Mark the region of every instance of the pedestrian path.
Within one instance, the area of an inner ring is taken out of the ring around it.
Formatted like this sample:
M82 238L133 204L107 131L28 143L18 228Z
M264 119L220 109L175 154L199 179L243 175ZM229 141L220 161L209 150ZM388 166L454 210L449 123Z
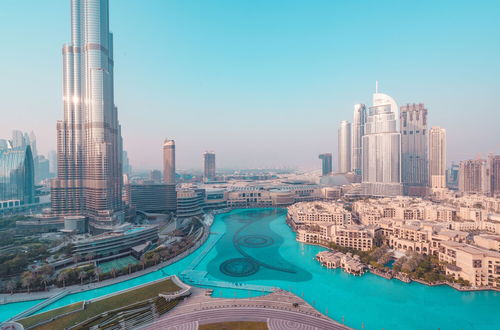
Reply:
M71 292L69 291L71 290L63 290L51 297L28 309L14 316L7 321L13 321L21 319L29 316L35 313L45 307L62 298Z
M209 234L217 237L210 242L209 242L198 256L192 260L192 261L189 265L183 272L184 273L193 270L201 261L222 237L224 235L219 233L212 232Z

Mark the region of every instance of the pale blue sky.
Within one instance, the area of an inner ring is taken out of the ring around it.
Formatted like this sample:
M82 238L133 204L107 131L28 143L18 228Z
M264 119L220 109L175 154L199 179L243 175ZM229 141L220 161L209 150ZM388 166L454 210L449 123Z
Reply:
M451 0L388 1L318 0L304 1L286 0L110 0L111 28L115 35L115 91L125 146L134 167L161 168L161 147L164 137L175 138L177 145L178 168L201 167L201 153L206 149L215 150L219 167L249 167L284 166L319 167L318 153L332 151L336 162L337 128L341 120L352 120L352 104L360 102L370 105L376 79L380 81L380 90L394 97L399 104L424 102L429 110L430 124L448 128L448 159L455 160L475 157L479 153L500 152L499 110L500 80L500 0L463 1ZM61 45L69 40L69 0L0 0L0 137L7 137L12 129L33 130L37 133L41 151L55 149L55 122L62 117L61 86Z

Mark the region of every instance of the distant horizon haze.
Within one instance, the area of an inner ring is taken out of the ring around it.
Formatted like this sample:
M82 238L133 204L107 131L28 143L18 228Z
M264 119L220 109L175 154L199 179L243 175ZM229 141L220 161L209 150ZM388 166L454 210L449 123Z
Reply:
M499 107L500 45L498 41L500 1L480 0L475 2L446 0L409 2L383 0L367 2L315 0L311 1L188 1L176 0L166 1L110 0L110 26L114 34L115 96L124 144L133 169L162 169L162 146L165 138L175 139L177 168L203 168L203 151L214 150L217 168L282 168L319 169L322 165L317 155L329 152L333 154L333 163L337 164L337 130L342 120L352 121L354 104L363 103L370 107L377 79L380 91L393 97L400 106L410 103L424 103L429 112L429 126L440 126L447 130L448 163L500 152ZM0 5L0 34L4 51L1 56L0 138L9 138L12 130L34 131L37 137L37 149L43 154L56 149L56 121L62 119L62 45L70 39L70 1L5 0Z

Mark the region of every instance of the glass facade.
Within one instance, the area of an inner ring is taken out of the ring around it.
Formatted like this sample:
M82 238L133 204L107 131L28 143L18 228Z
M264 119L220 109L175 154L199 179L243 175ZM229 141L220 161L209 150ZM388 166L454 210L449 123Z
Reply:
M35 202L34 175L34 165L32 153L30 146L1 150L0 151L0 206L4 207L8 207L20 204L30 204Z
M363 193L367 195L378 196L396 196L402 194L401 175L401 138L398 128L398 107L394 99L385 94L379 93L373 94L373 106L369 108L367 119L365 126L365 134L362 138L362 185Z
M58 176L51 183L51 200L53 213L62 216L84 215L90 217L90 225L93 232L112 230L113 226L125 220L122 199L122 141L117 109L114 103L113 74L113 39L109 29L109 0L71 0L71 21L72 33L71 42L63 47L63 93L64 119L57 124L58 149Z

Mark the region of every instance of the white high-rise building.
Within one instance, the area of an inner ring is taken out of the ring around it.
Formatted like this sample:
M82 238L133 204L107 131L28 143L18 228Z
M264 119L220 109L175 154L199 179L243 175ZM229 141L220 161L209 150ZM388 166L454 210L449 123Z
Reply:
M121 129L118 122L117 109L114 103L113 54L113 37L109 30L109 0L71 0L71 43L63 46L63 93L64 119L57 123L58 154L58 177L53 180L51 198L53 212L58 215L81 215L89 217L92 231L96 233L113 229L113 226L124 221L124 213L122 201L122 148Z
M29 145L29 139L27 139L27 134L25 134L21 131L17 130L13 130L12 133L12 137L11 144L13 148L23 148Z
M362 139L363 156L362 167L362 190L364 194L376 196L396 196L402 194L401 173L401 138L398 128L398 107L394 99L386 94L378 93L378 86L377 90L373 97L373 106L369 108L369 111L365 128L365 134Z
M354 107L354 113L352 126L351 153L351 171L357 175L361 175L362 169L362 138L365 132L366 114L366 106L363 104L355 104Z
M338 173L348 173L351 169L351 124L347 121L343 120L340 124L338 131Z
M446 188L446 129L439 127L432 127L429 131L429 183L431 188Z

